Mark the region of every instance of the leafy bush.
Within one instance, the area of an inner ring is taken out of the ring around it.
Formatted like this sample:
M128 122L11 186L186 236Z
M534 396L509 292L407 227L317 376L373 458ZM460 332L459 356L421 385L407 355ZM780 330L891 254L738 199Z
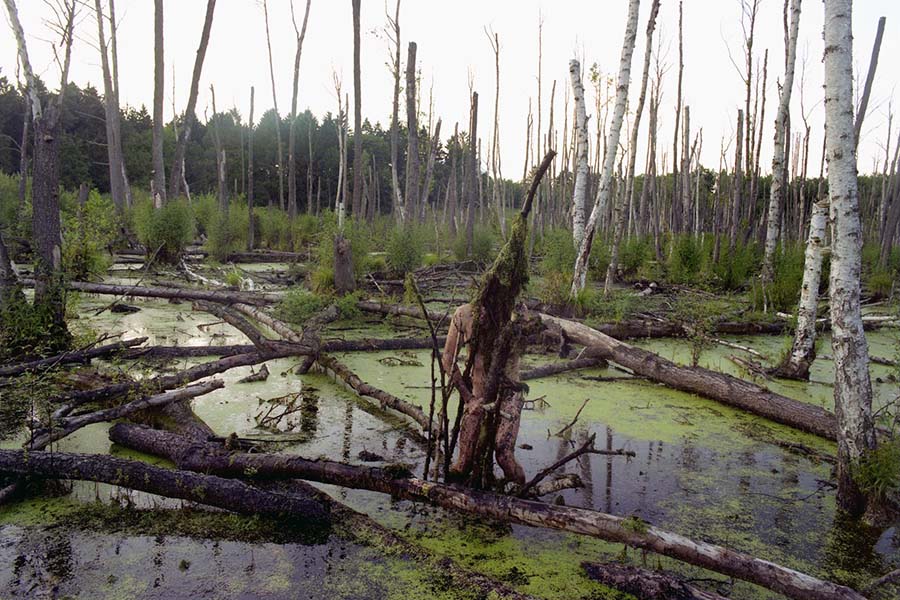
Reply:
M591 279L598 281L605 281L605 277L611 260L609 244L602 238L595 236L592 245L588 263L588 273Z
M547 232L542 241L543 254L540 265L541 272L546 275L554 273L568 273L571 285L571 274L575 263L576 253L571 232L563 229L554 229Z
M640 238L630 238L623 242L620 252L619 268L626 279L633 278L640 270L643 266L653 258L653 251L650 238L644 237Z
M693 284L699 281L704 258L702 245L700 241L690 235L685 234L674 237L673 244L667 267L669 281L679 284Z
M353 262L354 274L358 279L365 275L370 244L370 236L364 225L348 219L344 224L343 238L350 240ZM317 259L318 269L331 270L331 281L333 286L334 252L334 241L338 232L336 215L327 211L323 216L322 228L318 236Z
M760 310L792 312L798 303L804 268L804 250L799 244L779 249L775 256L773 281L764 289L761 281L755 281L752 286L750 296L753 309Z
M225 282L228 287L239 289L243 283L243 279L240 273L235 269L234 269L226 274Z
M212 221L208 224L206 248L212 258L219 261L225 261L230 254L246 247L247 243L248 223L248 216L246 210L246 206L236 202L227 212L219 212L212 217Z
M293 251L299 251L306 246L315 243L317 234L320 228L320 222L318 217L304 213L296 217L290 231L291 244Z
M572 280L571 274L558 271L552 271L547 273L539 280L537 288L537 296L542 302L553 305L560 306L566 305L569 303Z
M711 266L712 284L720 290L733 291L744 289L749 283L760 263L756 244L748 244L746 245L738 245L732 250L726 247L722 249L719 261Z
M191 210L196 224L197 234L202 235L209 236L211 228L213 228L221 213L219 207L218 198L214 195L208 194L192 196Z
M388 241L386 259L387 265L395 275L403 276L421 266L423 259L423 241L419 231L415 228L410 226L403 226L394 229Z
M147 199L136 205L134 211L134 226L138 239L146 248L150 256L159 249L157 260L169 263L173 263L178 261L186 245L193 241L195 233L195 225L193 215L186 200L180 199L168 202L157 210L151 200Z
M873 298L878 299L884 298L889 296L893 288L896 273L888 269L880 268L876 268L867 275L865 282L865 287L867 291Z
M285 212L273 207L255 208L254 213L255 221L258 225L260 235L258 241L259 245L272 250L287 251L293 250L292 241L291 223L289 217Z
M75 213L63 216L63 267L67 276L73 279L86 279L92 276L102 275L109 267L112 261L109 251L117 239L120 225L116 210L112 201L108 196L102 196L96 191L91 191L83 207L79 207Z
M467 243L465 232L461 231L457 234L453 249L455 258L459 261L463 261L468 259L480 262L489 262L493 260L494 254L494 245L496 236L489 228L476 226L473 233L473 239L471 256L467 251Z
M302 325L317 313L333 304L338 308L340 319L352 320L359 317L361 313L357 305L361 298L360 291L337 298L327 294L316 294L298 289L293 289L288 292L276 308L275 313L278 318L289 323Z
M863 492L883 499L900 490L900 444L896 441L888 441L880 444L875 450L867 452L862 458L854 470L853 477Z

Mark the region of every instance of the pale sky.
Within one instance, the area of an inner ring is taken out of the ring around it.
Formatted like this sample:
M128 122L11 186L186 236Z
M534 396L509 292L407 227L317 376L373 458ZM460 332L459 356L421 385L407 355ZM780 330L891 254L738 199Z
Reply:
M451 2L404 0L401 5L401 32L404 62L407 41L417 41L425 112L432 85L435 115L443 117L443 136L446 140L457 121L464 130L468 122L470 76L481 98L479 131L487 149L492 124L495 83L493 53L483 28L490 27L501 36L500 118L501 152L505 177L521 178L529 97L537 106L538 20L543 14L543 127L546 131L552 83L556 80L555 122L561 134L565 90L569 87L568 61L577 54L586 67L596 61L605 74L616 75L624 32L628 0L456 0ZM684 97L691 110L692 132L703 129L703 164L716 169L721 141L731 142L738 107L743 106L743 84L728 55L728 45L737 61L742 64L739 0L684 0L685 73ZM209 102L209 84L215 85L219 111L235 106L248 117L250 85L256 86L256 118L273 105L262 9L257 0L219 0L202 77L197 114L202 119ZM353 101L351 0L313 0L301 66L299 110L310 108L317 116L337 109L332 73L337 71ZM895 59L900 53L900 2L893 0L857 0L854 4L854 56L860 80L864 78L879 15L888 17L878 72L859 148L860 172L871 172L874 158L883 161L889 103L899 80ZM153 89L153 0L118 0L121 103L151 108ZM800 83L804 60L806 65L804 90L806 111L812 111L810 175L817 175L822 139L822 40L823 6L821 0L803 1L796 77L792 105L794 131L800 131ZM165 0L166 119L172 116L172 69L174 65L177 111L183 111L206 6L205 0ZM384 0L362 0L363 117L389 125L393 84L387 65L390 50L382 29L386 25ZM774 81L784 78L783 0L762 0L756 42L760 58L767 47L770 54L762 170L770 170L777 88ZM279 110L289 112L295 42L288 0L269 0ZM656 36L662 35L667 72L660 118L661 149L671 148L677 61L677 1L662 0ZM17 0L34 68L54 90L59 81L45 22L49 10L42 0ZM81 86L90 82L102 90L93 11L82 9L70 78ZM651 0L644 0L632 68L631 108L636 104L644 52L644 31ZM8 27L0 37L0 72L15 78L16 48ZM644 153L648 117L644 114L639 152ZM589 114L594 114L591 90L588 85ZM295 0L300 19L305 0Z

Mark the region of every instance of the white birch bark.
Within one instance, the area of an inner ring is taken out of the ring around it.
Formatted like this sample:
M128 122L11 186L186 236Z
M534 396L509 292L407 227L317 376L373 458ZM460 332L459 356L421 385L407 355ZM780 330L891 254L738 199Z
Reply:
M581 67L578 60L572 59L569 65L570 75L575 107L576 157L575 179L573 197L573 240L576 249L580 248L584 236L585 222L585 214L589 173L589 167L588 120L584 95L584 88L581 76Z
M607 142L608 151L605 158L599 187L582 242L576 258L571 293L573 297L585 287L589 257L599 215L606 213L609 200L621 130L627 103L632 59L636 38L640 4L640 0L630 0L627 24L620 62L620 66L617 85L616 103Z
M830 294L832 329L832 350L835 368L834 398L838 429L838 505L851 514L861 514L867 501L852 478L852 469L865 453L875 447L876 443L871 411L872 389L868 365L869 359L860 310L860 281L862 234L859 215L857 171L855 151L852 45L852 0L824 0L826 150L830 206L833 234L830 280Z
M604 293L608 294L611 290L618 266L619 251L624 233L626 217L626 207L633 207L634 185L638 139L643 110L646 100L646 92L652 54L652 42L659 8L660 0L653 0L646 30L646 40L642 76L642 81L631 134L623 200L615 207L615 230L610 262L608 266L604 288Z
M774 257L780 235L781 210L784 203L786 184L785 154L786 150L786 125L789 118L790 107L796 60L796 52L801 6L801 0L791 0L790 9L791 18L786 55L785 76L775 122L774 152L772 167L772 183L770 191L764 261L762 275L764 285L771 283L774 273Z
M810 222L809 233L805 255L805 265L798 314L797 325L791 351L785 364L780 367L779 374L791 378L808 379L810 367L815 356L816 322L818 303L818 293L821 280L822 262L828 212L829 208L828 197L823 194L814 204Z

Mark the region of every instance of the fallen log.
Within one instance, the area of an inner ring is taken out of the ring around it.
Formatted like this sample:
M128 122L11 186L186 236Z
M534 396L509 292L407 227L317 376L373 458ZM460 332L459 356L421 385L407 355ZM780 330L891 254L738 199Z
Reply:
M170 459L182 469L206 472L225 477L272 479L304 479L352 488L379 492L407 500L428 502L446 508L517 524L555 529L594 537L650 551L756 584L798 600L864 600L863 596L849 588L815 578L783 566L717 545L697 541L660 529L633 517L624 518L588 509L553 505L494 493L447 485L406 476L399 471L367 466L355 466L323 459L309 460L294 454L254 454L232 453L186 442L175 435L142 427L120 423L109 430L110 439L124 446Z
M429 423L429 419L423 409L410 403L387 392L374 387L363 381L345 365L336 359L327 355L319 355L316 362L325 372L342 381L359 395L377 400L383 408L388 407L409 417L418 424L427 432L429 427L436 428L436 423Z
M229 254L226 258L226 262L235 263L292 263L301 262L307 258L306 254L294 252L266 250L268 251L236 252Z
M75 281L66 282L67 289L94 294L184 300L188 301L203 300L228 304L241 303L256 305L266 305L281 301L282 294L270 292L245 292L175 287L118 285ZM34 279L22 279L21 284L26 287L34 287Z
M61 419L50 428L36 431L25 447L31 450L40 450L46 448L50 443L57 441L90 424L110 421L128 416L140 411L153 408L162 408L177 402L192 399L224 387L224 383L219 380L212 380L204 383L136 400L117 406L88 413Z
M39 371L65 364L85 363L95 358L99 358L116 354L143 344L148 338L140 337L80 351L68 351L55 356L33 361L8 365L0 367L0 377L10 377L20 375L27 372Z
M724 596L702 590L685 582L677 576L660 571L643 568L612 563L597 563L585 562L581 565L589 578L632 595L639 600L727 600Z
M267 380L270 374L267 366L264 364L258 371L247 376L239 380L238 383L253 383L265 381Z
M269 328L280 336L286 341L294 343L300 343L302 339L302 335L289 325L265 312L256 306L243 303L239 303L232 306L233 309L250 317Z
M683 367L652 353L629 345L579 323L539 313L543 322L562 329L571 340L592 348L605 358L652 380L680 390L696 394L758 415L788 426L832 440L837 440L837 424L834 414L820 407L782 396L757 385L729 375L700 367Z
M567 361L552 363L521 372L520 376L520 380L524 381L553 376L571 371L592 368L601 368L607 365L606 359L598 358L581 358Z
M370 301L359 301L356 306L362 311L388 315L401 316L405 316L418 319L423 319L424 315L420 308L409 306ZM443 320L449 320L449 315L445 313L440 313L436 311L428 311L427 318L437 325Z
M247 515L300 518L312 524L325 524L329 519L329 513L318 501L266 491L234 479L152 466L140 461L117 458L111 456L55 452L51 453L16 450L0 450L0 472L14 473L20 476L100 482L172 498L182 499Z

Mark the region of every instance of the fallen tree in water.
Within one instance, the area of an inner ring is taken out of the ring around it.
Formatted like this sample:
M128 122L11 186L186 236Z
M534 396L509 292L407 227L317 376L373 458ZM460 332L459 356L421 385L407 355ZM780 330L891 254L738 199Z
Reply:
M699 367L683 367L657 355L622 342L580 323L540 313L541 320L548 325L560 329L574 342L589 347L606 359L629 369L634 373L676 389L696 394L764 417L779 423L832 440L837 438L837 423L834 414L818 406L785 397L750 382L722 373Z
M118 354L142 344L149 338L140 337L82 350L64 352L55 356L27 362L11 364L0 367L0 377L11 377L30 372L36 372L67 364L84 364L95 358L100 358Z
M173 434L133 425L117 424L109 431L110 438L118 444L172 460L181 469L209 473L222 477L251 478L263 480L302 479L383 493L402 499L427 502L450 509L517 524L548 528L586 535L650 551L756 584L798 600L865 600L862 595L849 588L815 578L792 569L720 546L694 540L655 527L634 517L624 518L588 509L552 505L541 502L418 479L401 470L351 465L323 459L310 460L294 454L264 454L232 453L204 444L197 444Z
M163 286L141 286L119 285L74 281L64 283L68 289L85 293L129 297L140 297L190 301L203 300L228 304L243 303L258 305L266 305L275 303L282 299L282 294L267 292L246 292ZM21 284L26 287L34 287L34 279L22 279Z

